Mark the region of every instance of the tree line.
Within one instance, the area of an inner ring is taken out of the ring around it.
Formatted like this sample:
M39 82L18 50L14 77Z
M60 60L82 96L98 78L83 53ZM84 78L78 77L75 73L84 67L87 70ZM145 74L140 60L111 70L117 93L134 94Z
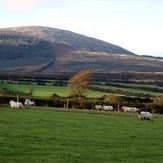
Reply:
M155 92L163 93L163 88L154 87L140 86L126 85L114 83L110 83L106 82L105 85L108 86L113 86L123 88L139 89L150 91Z
M143 93L135 93L127 91L125 91L118 89L116 90L103 88L95 87L89 87L90 90L102 92L110 93L115 94L119 94L127 96L131 96L142 97L149 98L154 97L152 95Z
M51 58L52 56L51 50L52 48L51 44L47 41L39 39L36 39L32 37L22 36L13 34L9 35L6 35L0 34L1 41L0 44L0 59L9 59L26 58L31 58L38 57Z

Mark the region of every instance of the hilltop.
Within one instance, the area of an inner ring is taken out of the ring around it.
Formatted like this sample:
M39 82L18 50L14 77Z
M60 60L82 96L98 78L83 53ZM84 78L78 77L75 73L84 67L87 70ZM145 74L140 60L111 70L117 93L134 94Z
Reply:
M163 66L163 59L161 58L145 57L137 55L121 47L95 38L89 37L69 31L54 28L35 26L24 27L6 28L0 29L0 71L3 72L75 72L87 69L93 70L91 71L95 72L124 71L145 72L162 72Z

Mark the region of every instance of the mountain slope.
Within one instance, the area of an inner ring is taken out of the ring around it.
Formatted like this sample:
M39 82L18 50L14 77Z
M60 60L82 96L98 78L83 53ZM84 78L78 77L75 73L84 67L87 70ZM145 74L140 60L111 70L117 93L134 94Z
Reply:
M154 71L162 71L163 65L163 60L154 58L142 57L135 54L118 46L97 39L74 33L69 31L46 27L33 26L29 27L24 27L8 28L0 29L0 71L12 71L35 72L71 72L84 70L89 69L95 72L122 71L143 71L147 72Z

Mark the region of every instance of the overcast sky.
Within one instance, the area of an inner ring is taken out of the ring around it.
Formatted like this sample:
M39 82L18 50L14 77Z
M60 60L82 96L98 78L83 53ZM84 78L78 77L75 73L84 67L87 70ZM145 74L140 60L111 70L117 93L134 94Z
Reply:
M120 46L134 53L141 55L148 55L159 56L163 57L163 0L0 0L0 28L10 27L27 26L45 26L68 30L74 32L106 41L113 44Z

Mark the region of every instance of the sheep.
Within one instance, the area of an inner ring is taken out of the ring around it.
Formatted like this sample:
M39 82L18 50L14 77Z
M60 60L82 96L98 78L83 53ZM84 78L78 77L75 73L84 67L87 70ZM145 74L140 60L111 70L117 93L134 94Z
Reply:
M26 99L24 103L26 107L27 106L35 106L35 102L33 102L28 99Z
M133 112L133 113L138 111L139 110L135 107L127 107L123 106L122 109L124 112Z
M95 109L98 110L102 110L102 105L95 105Z
M139 111L138 109L137 113L139 118L142 120L144 119L153 121L153 115L150 113L146 111Z
M12 109L23 109L23 107L22 103L18 102L14 102L12 99L9 103Z
M113 106L109 106L103 105L103 110L108 111L113 111L114 113L114 109Z

